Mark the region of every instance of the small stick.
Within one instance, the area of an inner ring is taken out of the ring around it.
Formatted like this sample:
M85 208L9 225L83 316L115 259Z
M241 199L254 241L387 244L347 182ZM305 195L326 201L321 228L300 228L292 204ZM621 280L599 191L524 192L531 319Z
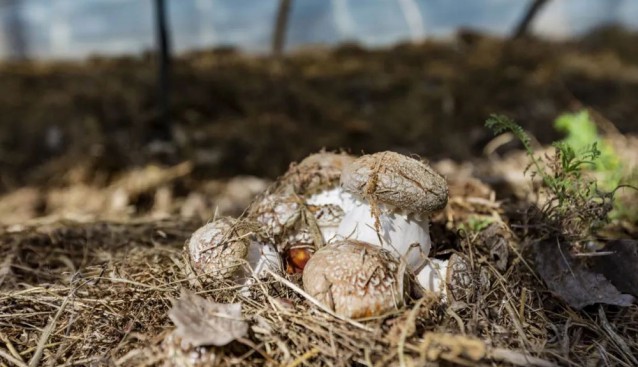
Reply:
M289 367L296 367L318 354L321 351L316 347L315 347L310 350L306 352L302 355L286 366Z
M494 348L488 353L488 357L494 360L500 361L512 364L518 366L526 366L549 367L555 367L559 366L555 363L542 359L528 355L515 351L502 348Z
M28 367L36 367L39 363L45 348L48 340L52 333L56 323L59 318L62 314L75 290L74 289L65 299L53 318L50 321L43 331L43 332L38 342L36 350L29 363Z
M25 361L23 360L21 356L17 351L9 339L5 334L1 333L0 334L0 338L5 344L7 348L13 357L14 357L22 363L26 365Z
M407 318L401 331L401 333L397 348L398 350L398 355L401 367L406 367L407 365L405 359L404 351L405 347L405 341L408 335L409 324L415 322L416 316L417 313L424 301L425 301L426 297L423 297L417 301L413 308L409 313Z
M25 363L15 358L9 353L6 352L2 349L0 349L0 356L16 366L21 367L28 367Z

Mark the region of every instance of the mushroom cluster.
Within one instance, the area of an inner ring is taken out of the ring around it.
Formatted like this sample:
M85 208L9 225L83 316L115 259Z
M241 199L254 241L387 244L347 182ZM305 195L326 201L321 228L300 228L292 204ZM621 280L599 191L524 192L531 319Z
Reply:
M255 199L241 219L220 218L196 231L186 247L195 273L214 279L235 279L239 283L249 285L251 280L262 278L270 271L277 273L302 273L303 286L306 292L337 313L345 317L358 318L381 315L402 306L407 289L406 276L411 272L425 290L438 293L444 301L455 297L450 289L464 277L456 270L468 266L463 257L455 255L453 268L445 261L428 258L431 245L429 230L429 216L447 205L448 191L446 180L425 162L397 153L388 151L356 157L342 153L322 152L310 155L298 164L292 164L286 173L267 191Z

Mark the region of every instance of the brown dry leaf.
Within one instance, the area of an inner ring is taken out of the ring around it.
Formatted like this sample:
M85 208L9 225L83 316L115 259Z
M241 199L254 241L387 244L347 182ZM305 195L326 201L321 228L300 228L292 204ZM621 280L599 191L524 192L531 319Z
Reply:
M550 290L576 309L581 309L589 305L600 303L628 307L633 303L634 299L631 295L623 294L602 274L590 271L585 267L584 263L570 256L569 248L566 243L556 244L549 242L542 242L536 245L536 269Z
M167 315L177 327L176 334L182 339L182 343L192 346L223 346L237 339L245 336L248 330L248 324L242 317L241 311L242 303L223 304L212 302L186 290L182 290L181 298L173 301L173 306Z

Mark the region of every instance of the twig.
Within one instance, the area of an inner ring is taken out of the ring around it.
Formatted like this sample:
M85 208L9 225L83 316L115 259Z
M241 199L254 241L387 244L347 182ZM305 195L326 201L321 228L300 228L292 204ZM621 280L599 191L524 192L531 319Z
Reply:
M282 283L290 288L305 298L313 304L325 312L338 319L346 322L354 326L369 332L372 332L373 330L358 322L346 317L340 315L336 313L332 310L327 307L293 283L287 280L269 269L266 269L266 272L272 276L278 281Z
M502 348L495 348L490 351L489 356L492 359L508 363L519 366L553 367L558 367L558 365L552 362L539 358L531 356L515 351Z
M405 341L407 337L409 326L410 324L415 322L417 312L427 297L423 297L419 299L410 312L404 324L397 347L398 351L399 362L401 367L406 367L407 365L405 359L404 351L405 347Z
M286 366L287 367L296 367L318 354L321 351L316 347L315 347L310 350L306 352Z
M75 290L72 290L70 294L65 298L62 304L54 316L45 328L38 342L36 350L29 363L29 367L33 367L38 366L44 350L46 346L48 340L52 333L56 323L59 318L62 314L68 303L71 296L74 294Z
M19 353L18 352L13 345L10 340L5 334L1 333L0 334L0 338L5 344L11 355L17 359L21 362L26 365L26 364Z
M6 352L2 349L0 349L0 357L1 357L8 361L16 366L21 367L28 367L25 363L15 358L9 353Z
M638 360L633 356L631 348L627 344L615 331L613 327L609 322L606 316L602 306L599 306L598 313L602 327L608 335L624 354L626 358L630 360L630 361L634 366L638 366Z

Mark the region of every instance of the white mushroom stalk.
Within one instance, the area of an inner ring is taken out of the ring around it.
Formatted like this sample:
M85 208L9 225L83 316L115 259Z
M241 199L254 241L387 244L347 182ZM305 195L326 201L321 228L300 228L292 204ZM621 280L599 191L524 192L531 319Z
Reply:
M447 184L445 179L424 162L393 152L382 152L363 156L344 168L341 177L341 185L344 190L352 194L354 205L346 214L337 231L337 235L371 243L383 247L399 257L404 259L411 271L417 272L424 266L431 247L428 215L441 209L447 204Z
M447 301L446 292L445 293L448 266L449 260L428 259L428 263L417 273L417 282L427 291L439 294L443 301Z
M373 209L366 199L356 201L354 206L344 217L337 230L337 238L350 238L380 246L390 251L397 257L404 258L410 270L415 270L419 269L424 265L431 247L431 241L429 233L429 219L403 210L398 210L388 205L378 204L379 210L378 219L373 213Z

